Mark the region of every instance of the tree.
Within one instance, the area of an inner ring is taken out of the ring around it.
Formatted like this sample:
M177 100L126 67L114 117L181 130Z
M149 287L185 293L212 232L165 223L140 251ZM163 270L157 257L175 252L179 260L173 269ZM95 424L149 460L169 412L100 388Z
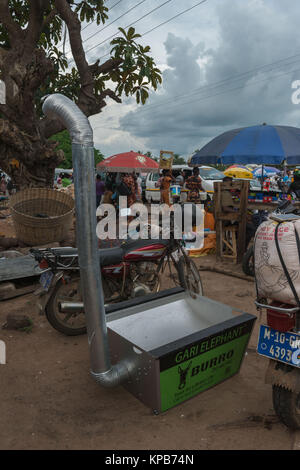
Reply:
M187 164L186 160L182 157L179 156L181 155L175 154L174 155L173 165L185 165Z
M89 0L76 2L69 0L0 0L0 78L6 85L6 104L0 104L0 167L9 174L20 187L33 186L46 186L52 184L54 167L59 167L64 158L63 151L57 147L56 141L48 138L64 130L63 125L58 120L42 116L41 97L50 93L62 93L74 100L86 116L99 114L106 105L107 97L121 104L123 95L136 97L137 103L145 103L149 95L149 88L157 89L162 80L160 71L155 65L153 58L149 55L150 46L143 47L136 42L140 37L131 26L127 32L119 27L121 35L111 41L112 48L109 59L102 63L98 60L89 65L83 46L81 35L81 23L94 21L99 25L105 23L108 17L104 0ZM74 62L69 63L58 45L64 39L65 27L68 32Z
M69 133L65 130L49 138L58 144L56 148L58 150L62 150L64 154L64 160L60 164L60 168L70 169L73 167L72 158L72 148L71 139ZM104 159L103 154L97 149L95 149L95 166Z

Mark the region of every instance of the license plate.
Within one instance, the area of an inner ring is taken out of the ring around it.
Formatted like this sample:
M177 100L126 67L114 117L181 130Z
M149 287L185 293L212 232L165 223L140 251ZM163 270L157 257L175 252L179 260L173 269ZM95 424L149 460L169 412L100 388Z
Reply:
M292 332L280 332L262 324L260 327L257 351L259 354L272 359L289 364L295 367L300 367L300 335Z
M51 271L47 271L43 273L42 273L40 277L39 281L41 285L44 289L44 290L48 291L51 285L52 280L54 275Z

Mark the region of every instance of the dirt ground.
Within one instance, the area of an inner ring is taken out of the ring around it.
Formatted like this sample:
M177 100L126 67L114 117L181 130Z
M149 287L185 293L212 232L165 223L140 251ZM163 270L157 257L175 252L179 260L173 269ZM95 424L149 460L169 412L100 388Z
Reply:
M0 324L4 323L9 312L27 314L33 321L34 325L30 333L0 329L0 340L5 341L7 349L7 365L0 365L0 449L44 449L159 450L288 450L300 448L297 432L293 433L277 420L272 407L271 386L264 384L264 377L267 361L255 353L258 325L257 321L239 374L190 400L160 415L155 415L144 405L120 386L110 390L102 388L94 382L89 373L89 356L87 336L73 337L63 336L52 328L44 317L37 314L35 297L30 294L19 298L0 302ZM256 314L254 303L254 283L248 281L207 271L202 271L204 294L208 297L250 313ZM206 256L196 260L197 265L202 267L215 265L215 256ZM235 272L241 272L239 265Z

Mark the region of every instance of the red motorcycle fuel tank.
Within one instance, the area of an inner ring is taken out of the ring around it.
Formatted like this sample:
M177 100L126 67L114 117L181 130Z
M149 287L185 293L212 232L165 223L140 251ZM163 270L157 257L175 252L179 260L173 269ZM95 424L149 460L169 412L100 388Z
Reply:
M124 255L124 260L127 261L142 261L151 260L151 261L160 259L163 255L166 248L167 247L163 244L158 242L159 243L154 243L150 245L138 248L134 248L134 247Z

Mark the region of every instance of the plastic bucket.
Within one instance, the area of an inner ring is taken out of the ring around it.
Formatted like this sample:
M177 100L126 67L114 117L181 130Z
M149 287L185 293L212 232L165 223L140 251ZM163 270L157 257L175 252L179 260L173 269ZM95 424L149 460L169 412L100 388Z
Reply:
M172 197L180 197L181 191L181 187L178 185L173 185L175 186L171 186L170 189Z

